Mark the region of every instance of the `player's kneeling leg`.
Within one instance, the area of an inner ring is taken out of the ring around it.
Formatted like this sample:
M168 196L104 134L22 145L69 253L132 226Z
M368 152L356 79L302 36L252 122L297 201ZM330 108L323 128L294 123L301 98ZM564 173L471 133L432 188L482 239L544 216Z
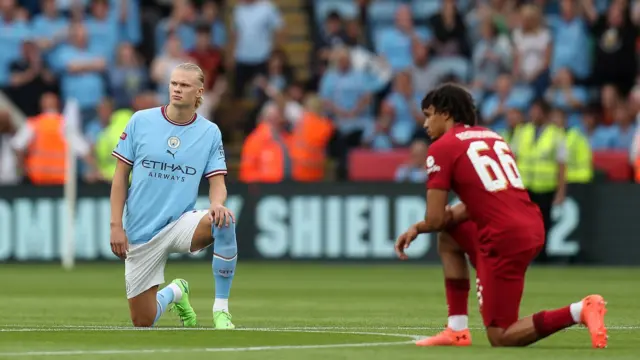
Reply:
M212 227L212 235L214 239L214 244L212 265L215 282L215 294L214 313L220 311L228 313L228 303L232 282L234 277L237 260L237 243L236 238L235 223L231 223L228 227L224 226L219 228L214 225Z

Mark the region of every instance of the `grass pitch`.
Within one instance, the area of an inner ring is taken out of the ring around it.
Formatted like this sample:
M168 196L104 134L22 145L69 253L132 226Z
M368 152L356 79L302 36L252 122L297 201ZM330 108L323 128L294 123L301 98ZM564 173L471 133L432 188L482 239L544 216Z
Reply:
M3 297L0 303L0 359L174 359L178 358L205 359L223 355L225 359L356 359L513 359L638 359L640 355L640 322L637 313L638 306L640 269L620 268L534 268L530 270L522 308L522 316L542 309L563 306L593 292L601 293L609 302L608 323L611 329L609 349L591 350L587 330L580 328L571 329L525 349L491 349L481 329L475 294L471 294L470 313L474 345L470 348L418 348L412 343L415 338L431 335L442 329L447 317L442 277L440 268L414 265L335 265L264 263L239 263L230 303L234 322L240 329L233 331L215 331L211 330L212 318L213 284L210 263L170 263L167 268L166 281L181 276L189 281L192 289L191 300L202 327L188 330L177 328L179 322L174 314L166 313L154 330L133 330L130 325L124 289L123 264L81 265L71 272L64 271L57 265L1 265L0 282Z

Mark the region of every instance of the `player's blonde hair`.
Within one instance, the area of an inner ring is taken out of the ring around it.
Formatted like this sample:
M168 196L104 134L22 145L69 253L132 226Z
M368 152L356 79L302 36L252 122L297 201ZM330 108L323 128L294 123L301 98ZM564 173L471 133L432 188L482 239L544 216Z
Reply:
M188 71L192 71L197 73L199 81L204 85L205 79L204 73L201 68L197 65L192 63L183 63L179 65L175 68L178 69ZM196 109L199 108L203 101L202 96L198 96L196 99L195 105Z

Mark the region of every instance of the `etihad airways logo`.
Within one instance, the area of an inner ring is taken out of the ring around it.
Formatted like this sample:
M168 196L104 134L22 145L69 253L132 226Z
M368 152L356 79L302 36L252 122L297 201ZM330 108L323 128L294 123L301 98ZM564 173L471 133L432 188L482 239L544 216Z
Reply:
M162 179L180 182L184 182L187 176L193 176L197 174L197 170L193 167L186 165L181 165L168 163L159 161L143 160L140 164L145 168L151 170L147 176Z

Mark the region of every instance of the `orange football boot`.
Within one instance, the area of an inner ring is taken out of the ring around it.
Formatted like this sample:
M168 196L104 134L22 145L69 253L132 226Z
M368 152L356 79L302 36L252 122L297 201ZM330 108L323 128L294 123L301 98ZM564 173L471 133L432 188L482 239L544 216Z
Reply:
M470 346L472 342L471 341L471 335L469 329L459 331L455 331L450 328L446 328L445 330L432 337L425 338L416 342L416 346Z
M593 348L607 348L608 338L607 331L604 320L605 315L607 311L606 308L606 303L601 295L589 295L582 300L581 323L587 327L591 335L592 345Z

